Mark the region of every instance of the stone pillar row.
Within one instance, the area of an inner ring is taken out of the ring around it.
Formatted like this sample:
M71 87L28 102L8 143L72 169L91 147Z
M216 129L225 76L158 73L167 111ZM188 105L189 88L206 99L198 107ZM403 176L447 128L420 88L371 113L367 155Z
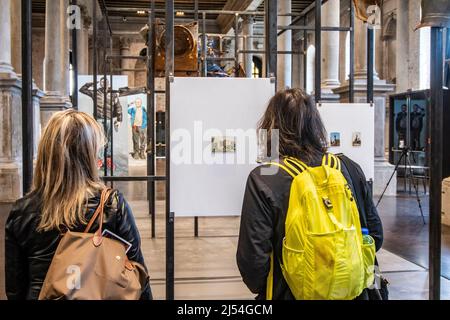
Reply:
M20 76L21 70L21 40L20 19L17 19L17 12L21 11L20 1L2 0L2 10L0 10L0 42L2 45L0 52L0 191L0 203L8 203L13 202L22 195L22 103L21 99L22 89L22 84ZM38 114L35 118L34 129L34 150L36 154L40 128L39 121L39 100L42 96L42 92L36 88L33 90L33 98L34 112Z
M21 1L13 0L2 0L2 10L0 10L0 42L2 46L0 53L0 187L0 202L13 202L22 195L22 139L21 66L22 62L21 51L21 25L20 21ZM66 109L71 106L69 98L69 46L70 34L66 24L66 12L69 0L54 0L46 2L46 25L44 77L45 98L42 92L35 86L33 92L34 118L34 150L36 154L41 127L45 125L49 118L54 112ZM83 47L82 43L87 43L89 23L86 18L80 38L80 69L82 73L87 73L87 44Z

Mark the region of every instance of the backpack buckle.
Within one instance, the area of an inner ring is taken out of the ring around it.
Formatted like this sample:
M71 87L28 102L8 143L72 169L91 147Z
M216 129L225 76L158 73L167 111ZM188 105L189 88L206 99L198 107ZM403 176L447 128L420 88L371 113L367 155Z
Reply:
M323 202L326 208L328 209L332 209L333 207L333 205L331 201L328 197L322 197Z

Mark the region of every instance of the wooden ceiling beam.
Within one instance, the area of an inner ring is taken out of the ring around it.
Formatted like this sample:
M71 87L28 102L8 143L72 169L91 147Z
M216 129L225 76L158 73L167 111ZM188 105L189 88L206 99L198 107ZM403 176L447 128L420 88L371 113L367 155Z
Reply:
M245 11L255 2L261 3L261 0L228 0L223 9L223 10L240 11ZM235 18L233 15L219 15L217 18L217 24L218 24L221 31L221 33L226 34L231 28L234 24Z

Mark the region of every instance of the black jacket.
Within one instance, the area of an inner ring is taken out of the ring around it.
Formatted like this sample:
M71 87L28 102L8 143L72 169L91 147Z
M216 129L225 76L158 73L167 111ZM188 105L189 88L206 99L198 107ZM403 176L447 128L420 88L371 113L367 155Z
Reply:
M244 282L253 293L257 294L257 299L266 299L266 282L270 269L270 254L274 253L273 300L290 300L294 298L282 274L280 264L276 261L282 261L282 242L285 235L285 222L288 209L291 184L293 179L288 173L281 169L274 175L266 175L261 173L262 169L267 169L269 165L263 165L253 170L248 178L243 204L237 254L237 263ZM383 236L382 226L376 209L373 205L372 199L368 199L370 209L367 213L368 217L367 221L370 234L375 240L377 251L381 247ZM345 166L341 166L343 174L353 191L353 186L348 172ZM317 166L321 164L321 159L317 159L310 166ZM351 162L355 167L358 164Z
M40 213L41 201L39 195L35 193L26 196L16 202L6 222L5 239L5 266L6 294L9 300L37 300L51 262L62 235L59 231L40 232L36 231L40 221ZM107 229L133 244L128 254L128 258L145 266L140 243L140 237L131 209L121 193L116 192L109 200L105 207L104 218L104 229ZM86 218L88 222L99 204L99 196L89 199ZM149 282L142 294L141 299L153 299ZM83 232L86 226L81 224L71 230L77 232ZM98 228L98 223L93 223L92 232Z

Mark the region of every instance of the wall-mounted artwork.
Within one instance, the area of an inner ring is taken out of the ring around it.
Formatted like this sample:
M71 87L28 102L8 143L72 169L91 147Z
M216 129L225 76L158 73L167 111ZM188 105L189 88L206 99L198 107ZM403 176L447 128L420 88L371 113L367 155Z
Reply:
M353 147L360 147L362 144L361 136L361 132L353 132L352 137L352 143Z
M338 132L333 132L331 133L330 134L330 146L333 147L339 147L341 144L341 140L340 133Z
M235 153L236 151L236 137L225 137L219 136L221 137L212 137L211 140L211 149L213 153Z

